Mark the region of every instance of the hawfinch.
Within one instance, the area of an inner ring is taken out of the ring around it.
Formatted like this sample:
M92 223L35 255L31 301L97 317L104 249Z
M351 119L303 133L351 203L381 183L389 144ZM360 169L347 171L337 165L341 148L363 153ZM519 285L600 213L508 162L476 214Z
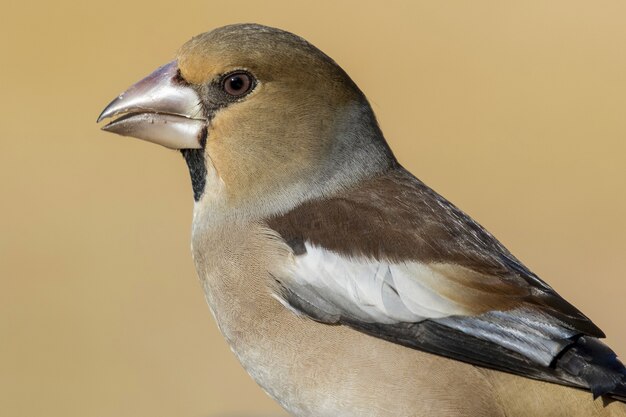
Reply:
M237 24L203 33L184 44L174 59L128 89L107 106L98 120L113 118L103 130L138 138L180 150L190 171L194 201L192 240L193 259L211 310L224 337L247 372L273 398L294 416L329 417L477 416L492 417L547 416L626 416L626 369L611 349L598 339L605 336L596 325L512 255L492 234L401 166L392 153L363 92L333 60L305 40L285 31L254 24Z

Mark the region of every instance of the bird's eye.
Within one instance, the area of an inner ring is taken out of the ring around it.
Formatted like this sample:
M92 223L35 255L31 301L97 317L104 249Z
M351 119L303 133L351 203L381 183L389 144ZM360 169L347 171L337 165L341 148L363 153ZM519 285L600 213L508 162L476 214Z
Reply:
M239 97L249 92L253 86L253 80L251 75L245 72L240 71L229 74L224 78L223 85L223 90L228 94L235 97Z

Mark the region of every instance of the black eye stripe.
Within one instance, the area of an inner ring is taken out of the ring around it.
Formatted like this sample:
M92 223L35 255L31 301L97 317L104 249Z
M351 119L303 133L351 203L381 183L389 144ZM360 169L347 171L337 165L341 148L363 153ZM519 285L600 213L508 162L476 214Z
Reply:
M227 107L232 104L245 99L247 95L254 91L258 84L257 79L248 71L242 69L238 69L230 72L221 74L215 77L208 83L194 86L200 97L205 115L210 121L219 110ZM227 91L226 87L229 80L233 80L238 77L244 83L240 86L235 83L232 87L235 89ZM250 80L249 84L244 81Z

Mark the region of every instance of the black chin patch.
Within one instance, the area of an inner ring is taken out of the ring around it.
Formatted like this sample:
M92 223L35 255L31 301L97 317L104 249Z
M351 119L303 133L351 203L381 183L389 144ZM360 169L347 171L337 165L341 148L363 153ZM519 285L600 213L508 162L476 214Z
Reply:
M196 203L201 197L205 188L207 171L206 167L206 163L204 155L204 149L183 149L181 152L187 164L190 174L194 197Z
M205 156L204 157L207 133L205 128L200 138L200 142L203 148L198 149L182 149L181 152L187 164L190 174L194 197L196 203L200 199L205 189L207 172Z

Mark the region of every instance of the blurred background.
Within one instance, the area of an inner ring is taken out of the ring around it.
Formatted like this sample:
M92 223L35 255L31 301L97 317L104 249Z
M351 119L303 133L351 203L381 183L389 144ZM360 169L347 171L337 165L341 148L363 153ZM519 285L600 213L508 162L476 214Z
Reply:
M179 154L149 143L102 133L94 121L105 105L121 91L173 57L178 47L193 35L231 22L255 22L280 27L305 37L340 63L369 97L395 153L407 168L482 223L522 260L604 329L613 348L626 357L626 331L624 327L626 176L626 4L622 1L383 1L132 1L87 2L63 0L36 3L4 0L0 28L0 415L15 417L131 417L285 416L284 412L266 396L242 370L219 333L204 300L190 257L191 189L185 164Z

